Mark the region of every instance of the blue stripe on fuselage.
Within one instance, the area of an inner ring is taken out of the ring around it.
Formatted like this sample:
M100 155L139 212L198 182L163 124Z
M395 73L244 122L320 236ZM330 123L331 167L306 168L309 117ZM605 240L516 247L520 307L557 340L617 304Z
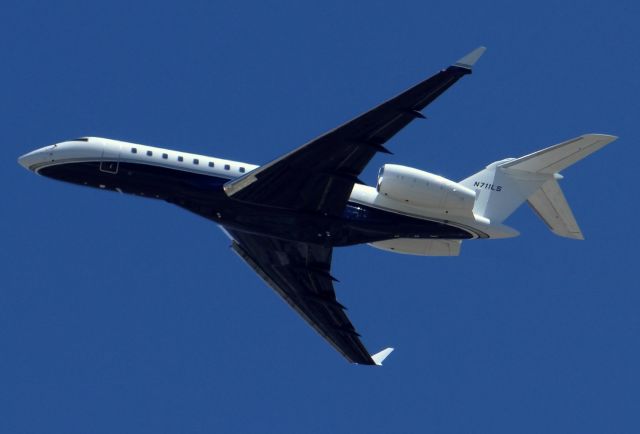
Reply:
M45 176L72 183L141 196L161 199L177 205L222 225L249 232L293 240L339 246L372 242L396 237L407 238L429 238L468 239L473 235L462 229L444 223L420 219L398 214L351 202L347 204L342 217L326 217L321 215L283 209L270 208L231 199L223 192L223 186L230 178L153 165L127 162L118 162L117 173L101 170L101 162L74 162L43 167L37 172ZM102 161L102 168L108 170L110 166Z

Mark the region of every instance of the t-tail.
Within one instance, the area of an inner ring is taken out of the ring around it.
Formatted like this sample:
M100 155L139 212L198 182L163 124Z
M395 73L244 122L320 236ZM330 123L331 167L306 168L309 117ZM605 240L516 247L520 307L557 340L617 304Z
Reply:
M526 200L534 211L547 225L551 231L560 236L576 239L585 239L566 200L558 182L562 177L559 172L617 139L615 136L600 134L587 134L516 159L510 158L492 163L483 170L463 180L460 184L477 192L473 210L474 214L489 219L492 225L501 223L517 209Z

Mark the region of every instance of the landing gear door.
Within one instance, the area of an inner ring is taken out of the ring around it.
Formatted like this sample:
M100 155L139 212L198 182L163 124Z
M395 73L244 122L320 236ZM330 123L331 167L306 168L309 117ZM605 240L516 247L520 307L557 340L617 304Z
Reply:
M108 143L104 143L103 148L102 160L100 164L100 171L112 174L118 174L120 155L120 144L112 143L106 142Z

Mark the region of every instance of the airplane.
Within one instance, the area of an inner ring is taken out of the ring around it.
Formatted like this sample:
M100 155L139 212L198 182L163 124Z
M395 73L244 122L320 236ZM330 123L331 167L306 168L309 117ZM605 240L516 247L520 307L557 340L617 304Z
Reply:
M231 249L243 260L331 345L351 363L379 366L394 348L386 348L371 356L336 296L331 268L333 248L364 244L395 253L428 256L458 256L463 240L507 238L518 236L518 231L502 223L525 201L556 235L574 239L584 238L558 183L561 171L618 138L603 134L586 134L518 158L508 158L491 163L482 170L458 182L414 168L387 163L380 168L376 186L367 186L358 177L374 155L391 153L384 144L413 120L424 118L422 110L462 77L471 73L473 66L485 51L485 47L478 47L450 66L378 106L263 166L98 137L83 137L46 146L19 157L19 164L41 176L110 191L164 200L217 223L231 240Z

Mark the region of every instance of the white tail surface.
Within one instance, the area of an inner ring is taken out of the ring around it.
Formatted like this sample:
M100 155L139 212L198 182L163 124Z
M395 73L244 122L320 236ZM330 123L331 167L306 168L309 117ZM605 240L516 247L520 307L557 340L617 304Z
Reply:
M556 180L562 178L558 172L614 141L617 137L603 134L587 134L516 159L511 158L492 163L483 170L460 182L464 186L477 192L473 210L474 214L487 218L493 223L501 223L523 203L528 200L532 207L555 234L571 238L582 239L582 234Z
M501 167L505 168L535 173L550 174L557 173L605 146L618 138L615 136L600 134L587 134L582 136L569 140L508 162Z
M533 194L547 181L554 175L544 175L533 173L503 169L500 165L512 160L503 160L489 165L483 170L460 182L463 186L475 190L476 196L473 210L473 214L489 219L492 224L501 223L519 207L527 198Z
M528 202L534 211L547 225L551 231L557 235L568 238L577 239L585 239L557 181L554 179L546 182L538 191L528 198Z

